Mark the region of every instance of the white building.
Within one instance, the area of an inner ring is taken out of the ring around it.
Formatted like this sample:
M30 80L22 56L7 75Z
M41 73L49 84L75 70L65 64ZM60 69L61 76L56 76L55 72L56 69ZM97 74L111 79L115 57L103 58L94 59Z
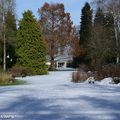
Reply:
M73 59L72 55L70 53L71 49L70 51L70 47L66 47L63 53L61 54L59 51L57 55L56 54L54 61L55 59L55 65L56 69L60 69L63 68L64 69L70 67L71 62L72 64ZM46 63L49 67L50 63L50 58L51 57L47 56L47 63Z
M61 56L59 56L55 58L55 61L56 69L61 68L65 68L70 67L70 65L72 61L73 60L71 56L67 56L63 55Z

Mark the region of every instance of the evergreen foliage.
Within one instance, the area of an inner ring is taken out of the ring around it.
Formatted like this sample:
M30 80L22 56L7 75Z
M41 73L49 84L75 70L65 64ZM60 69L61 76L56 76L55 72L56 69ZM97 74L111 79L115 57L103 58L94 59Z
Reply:
M101 8L98 8L95 15L94 22L94 27L101 26L103 26L104 28L105 22L105 16Z
M16 34L17 30L16 23L15 15L14 15L9 11L8 11L5 17L5 28L6 42L6 51L7 59L6 57L7 61L7 68L9 68L13 66L16 62L16 55L15 48L16 44L15 46L16 42Z
M107 13L105 19L105 29L106 37L106 41L108 41L107 48L109 48L108 53L106 55L106 62L110 63L114 63L117 61L115 60L117 55L116 46L115 30L114 27L114 19L112 14L111 13Z
M33 71L33 74L45 74L47 73L46 64L46 49L44 39L42 35L41 29L40 26L30 10L23 12L23 19L20 21L18 30L17 35L17 64L21 66L26 67Z
M0 40L0 70L2 67L2 42Z
M90 42L89 43L89 49L90 53L89 51L89 56L91 60L91 65L97 68L98 69L101 67L103 62L104 62L104 58L105 58L106 53L105 49L106 51L106 46L105 41L106 43L105 38L105 28L104 30L105 22L105 16L103 12L100 8L98 8L95 15L94 22L94 26L92 30L92 38Z
M80 42L81 50L83 51L80 57L80 61L83 63L89 63L89 61L87 55L89 54L88 47L88 43L89 43L91 39L91 35L92 23L92 11L90 6L89 3L86 2L85 5L82 10L81 20L80 29Z
M81 44L84 48L86 46L91 37L91 33L92 23L92 11L90 6L89 3L85 3L85 5L82 10L81 20L80 31L80 46Z
M114 20L112 14L108 13L106 14L101 10L103 9L98 8L95 15L94 22L94 26L92 32L92 38L89 44L89 49L90 53L89 56L91 60L91 65L97 68L98 69L102 69L101 67L104 65L114 61L115 55L115 49L114 51L115 45L115 37L114 24Z
M2 68L4 62L4 68L2 69L6 70L6 65L8 69L9 68L12 67L15 63L16 60L15 55L15 50L16 34L16 29L17 31L16 24L15 13L15 9L16 5L15 4L15 0L0 0L0 64ZM7 65L6 63L7 61Z

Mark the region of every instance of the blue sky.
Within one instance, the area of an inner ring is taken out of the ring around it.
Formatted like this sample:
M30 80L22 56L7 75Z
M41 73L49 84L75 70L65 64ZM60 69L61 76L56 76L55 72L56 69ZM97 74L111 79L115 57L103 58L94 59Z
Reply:
M69 12L71 16L71 20L73 21L74 25L79 25L80 21L80 16L82 7L84 6L85 2L89 2L89 4L91 0L16 0L16 4L17 18L20 19L22 18L22 14L24 11L29 9L32 10L32 11L36 18L38 18L38 12L37 14L38 8L41 8L45 2L52 3L64 3L65 8L65 12Z

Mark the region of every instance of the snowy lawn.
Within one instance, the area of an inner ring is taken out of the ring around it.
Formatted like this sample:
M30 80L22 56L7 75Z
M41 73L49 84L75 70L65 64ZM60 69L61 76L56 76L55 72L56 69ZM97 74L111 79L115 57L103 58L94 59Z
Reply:
M71 81L71 77L72 71L66 71L62 72L63 71L59 72L52 72L51 71L49 75L39 76L20 78L26 80L28 84L26 85L12 86L4 87L0 87L0 120L4 120L6 116L10 119L15 120L120 120L120 86L114 85L105 85L97 83L98 84L91 84L81 83L83 84L78 83L78 84L70 82Z

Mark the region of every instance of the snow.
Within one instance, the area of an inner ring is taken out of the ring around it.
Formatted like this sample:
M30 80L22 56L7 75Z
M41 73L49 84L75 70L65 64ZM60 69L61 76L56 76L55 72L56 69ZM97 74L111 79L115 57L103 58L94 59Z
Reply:
M59 71L75 71L76 69L65 67L67 68L61 67L56 69Z
M94 77L90 77L88 78L87 79L84 83L93 83L94 85L95 81Z
M100 82L98 83L101 85L111 85L112 83L112 78L106 78L104 79Z
M114 84L114 83L111 77L109 78L105 78L102 80L98 82L95 83L97 84L107 86L119 86L120 88L120 83L118 84Z
M120 116L120 87L119 85L115 85L109 84L110 78L107 78L101 82L96 82L95 84L81 83L72 83L71 80L72 71L58 71L56 72L51 72L47 75L39 76L29 76L24 78L20 78L18 79L23 79L27 81L27 84L23 85L16 86L12 86L0 87L0 120L3 120L3 118L7 117L12 120L12 119L17 120L119 120Z

